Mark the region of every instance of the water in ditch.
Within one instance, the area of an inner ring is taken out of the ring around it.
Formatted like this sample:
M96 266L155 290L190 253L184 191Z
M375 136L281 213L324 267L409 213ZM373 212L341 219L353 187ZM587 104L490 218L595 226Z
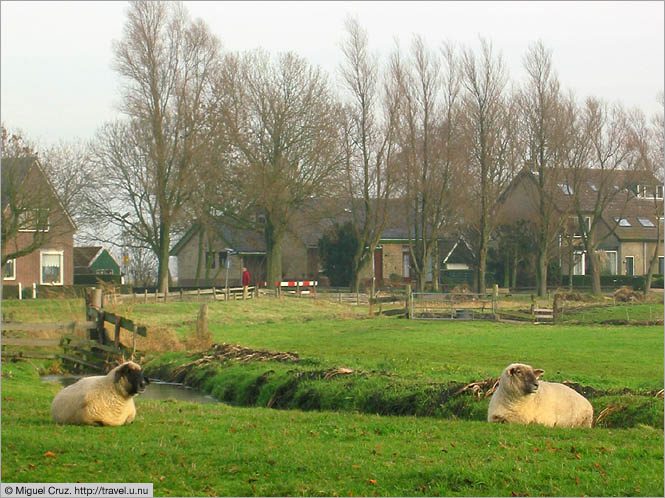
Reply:
M142 399L164 400L169 399L207 404L210 403L217 403L218 401L212 397L201 393L187 386L177 383L164 382L154 379L150 379L150 383L144 392L138 395L137 398ZM73 384L82 377L77 376L66 375L49 375L41 377L43 381L60 383L64 387Z

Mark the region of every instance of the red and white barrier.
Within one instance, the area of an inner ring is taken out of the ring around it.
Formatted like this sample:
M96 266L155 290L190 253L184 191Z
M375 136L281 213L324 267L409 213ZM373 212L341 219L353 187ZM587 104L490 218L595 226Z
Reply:
M295 292L299 291L300 294L307 294L314 293L315 291L314 287L318 286L318 281L282 281L280 282L275 282L275 286L281 290L283 287L288 292Z

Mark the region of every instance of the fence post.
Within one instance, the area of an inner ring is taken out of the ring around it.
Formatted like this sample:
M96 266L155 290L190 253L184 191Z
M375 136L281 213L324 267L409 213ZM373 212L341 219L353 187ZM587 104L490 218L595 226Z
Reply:
M197 321L197 335L200 339L207 335L208 313L208 306L205 302L200 305Z
M32 295L33 299L35 299L37 298L37 294L36 283L33 282L32 288L33 292L32 291L33 297Z
M184 299L184 295L183 290L184 289L180 288L180 301L183 301Z
M555 292L553 303L553 323L557 322L558 314L558 310L559 302L558 304L559 298L559 294Z
M216 301L216 289L213 285L212 291L213 301Z
M412 313L411 306L412 308L411 297L411 285L407 283L406 290L406 299L405 308L406 318L411 319L412 317Z
M20 281L18 284L18 299L21 300L22 300L22 284Z
M148 299L148 292L146 287L144 290L144 303L146 303L147 305Z

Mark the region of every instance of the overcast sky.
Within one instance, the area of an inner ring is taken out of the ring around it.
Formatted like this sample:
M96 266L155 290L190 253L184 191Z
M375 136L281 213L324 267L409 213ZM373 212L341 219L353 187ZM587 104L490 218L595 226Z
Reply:
M523 81L521 59L530 43L539 39L553 52L554 66L564 88L572 88L580 98L592 95L640 108L647 114L663 111L656 98L663 89L664 59L664 2L299 2L184 2L192 17L202 17L221 40L225 50L244 50L262 47L270 52L294 51L333 75L341 59L338 45L344 34L344 20L347 14L356 15L368 32L372 48L385 58L391 52L396 36L405 48L414 34L422 35L431 47L437 47L444 39L477 48L479 35L490 39L506 60L512 81ZM1 118L7 127L22 129L27 136L42 143L91 138L104 122L118 117L119 79L110 68L112 40L120 39L127 9L126 2L1 2Z

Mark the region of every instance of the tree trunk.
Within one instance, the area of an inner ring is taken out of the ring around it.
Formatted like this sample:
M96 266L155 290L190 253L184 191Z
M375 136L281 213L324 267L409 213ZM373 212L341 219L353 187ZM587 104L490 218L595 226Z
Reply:
M203 244L204 240L204 232L202 228L200 228L198 238L198 250L196 271L194 283L195 286L199 286L203 261L205 256L204 249L205 249Z
M478 257L478 268L476 286L476 291L478 294L482 294L485 292L486 282L486 275L487 253L487 239L485 236L481 236L481 239Z
M516 286L517 278L517 271L519 258L516 252L513 256L512 279L512 284L511 289L516 289L517 285Z
M271 222L267 219L264 230L264 236L266 248L266 256L267 260L266 264L267 268L267 277L269 286L274 286L276 282L281 282L282 278L282 235L279 233Z
M168 267L169 259L169 249L170 239L169 232L170 226L164 222L160 224L159 244L157 258L158 256L158 286L159 292L164 294L168 292L168 279L169 271Z
M652 282L659 255L659 247L661 247L660 238L661 237L660 230L660 224L658 221L657 225L656 242L652 258L649 262L648 267L648 271L646 276L644 289L643 292L644 296L647 296L651 287Z
M440 289L439 284L439 277L440 273L439 264L439 247L438 240L436 240L433 247L432 252L432 277L433 291L437 293Z
M510 260L511 258L509 253L505 253L504 264L504 287L506 288L510 288Z
M592 290L592 295L601 295L602 293L600 279L600 267L598 255L592 250L587 252L591 272Z
M547 248L542 246L545 244L539 244L537 255L536 272L537 292L539 297L543 297L547 295Z

